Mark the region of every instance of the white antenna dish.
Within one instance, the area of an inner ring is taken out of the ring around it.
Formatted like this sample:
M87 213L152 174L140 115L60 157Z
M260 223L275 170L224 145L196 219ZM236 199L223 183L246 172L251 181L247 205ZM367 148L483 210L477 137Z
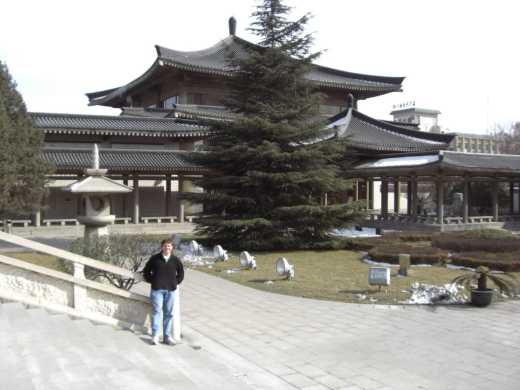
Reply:
M243 268L251 269L255 270L256 268L256 262L253 256L252 256L246 251L244 251L240 253L239 258L240 266Z
M295 274L294 271L294 265L289 264L289 262L284 257L280 257L276 262L275 267L276 271L279 275L284 276L289 280L293 279Z

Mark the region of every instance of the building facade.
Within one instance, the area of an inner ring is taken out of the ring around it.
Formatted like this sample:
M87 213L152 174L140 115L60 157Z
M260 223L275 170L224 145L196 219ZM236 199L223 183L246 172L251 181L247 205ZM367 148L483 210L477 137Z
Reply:
M157 57L148 70L136 79L122 86L86 94L90 105L101 105L121 109L121 116L102 116L67 114L31 113L34 125L45 134L44 158L55 166L56 172L51 178L49 208L35 212L34 224L63 223L73 219L81 210L81 202L60 190L82 176L85 169L92 165L92 144L99 144L100 166L108 170L108 177L133 187L133 192L127 195L112 196L111 202L117 223L148 223L161 220L180 221L201 211L200 207L181 201L181 192L203 191L193 185L193 180L207 173L206 168L196 165L191 154L213 131L206 123L210 121L229 121L234 119L221 103L227 92L227 80L234 75L228 64L228 55L246 56L249 50L259 49L254 44L236 36L236 24L231 18L229 36L208 49L186 52L156 46ZM326 98L319 110L328 123L323 130L323 139L347 138L360 164L396 156L436 155L454 147L455 134L420 130L421 119L417 122L418 111L396 113L393 121L376 120L357 110L358 101L401 90L403 78L361 74L315 65L306 76ZM344 174L352 178L353 188L347 195L338 197L341 201L364 200L367 208L385 217L389 215L417 215L419 178L413 168L401 176L394 166L386 175L379 169L373 170L369 169L354 169ZM428 129L433 130L437 124L436 119ZM429 115L439 115L430 110Z

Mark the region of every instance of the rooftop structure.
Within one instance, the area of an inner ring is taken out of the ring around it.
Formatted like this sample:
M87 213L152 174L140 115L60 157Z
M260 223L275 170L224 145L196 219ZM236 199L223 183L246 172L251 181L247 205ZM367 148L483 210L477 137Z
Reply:
M418 126L421 131L427 132L440 133L441 128L438 124L438 116L441 112L437 110L416 107L414 102L410 102L394 106L394 110L390 114L392 115L395 122L414 124Z
M136 79L122 86L101 91L86 93L90 105L100 105L119 108L127 106L140 107L171 108L177 104L187 104L221 106L226 88L226 79L233 76L235 70L229 65L228 56L245 57L251 51L264 50L259 46L235 35L236 28L230 24L230 33L228 37L206 49L194 51L179 51L156 45L157 56L151 67ZM330 116L341 111L347 93L352 93L356 101L392 92L400 91L404 77L389 77L355 73L318 65L313 65L306 77L315 84L326 97L322 110L324 116ZM188 85L185 80L188 74L192 81ZM192 85L199 85L195 91Z

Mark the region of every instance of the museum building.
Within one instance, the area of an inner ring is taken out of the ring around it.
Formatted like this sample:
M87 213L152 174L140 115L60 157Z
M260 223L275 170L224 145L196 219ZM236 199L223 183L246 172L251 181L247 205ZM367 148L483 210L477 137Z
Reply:
M81 206L80 201L61 189L82 176L85 169L92 165L92 144L99 145L100 166L108 170L109 177L133 187L133 193L111 197L112 213L116 215L116 223L148 223L184 221L200 212L200 207L179 199L179 193L203 190L193 186L192 180L206 172L189 157L212 131L209 122L233 120L233 115L225 110L221 103L227 92L227 82L234 72L228 63L228 55L247 56L248 51L258 49L256 45L236 36L236 20L229 18L229 36L207 49L187 52L156 46L157 57L142 75L123 86L86 94L91 106L98 105L122 109L120 116L108 116L48 113L30 113L34 126L44 133L43 158L55 165L55 174L51 177L48 207L34 214L32 224L41 225L74 223ZM510 201L508 215L518 212L518 199L514 195L514 182L520 181L520 158L513 156L502 157L454 152L454 135L420 131L417 125L374 119L358 111L358 101L402 90L403 77L388 77L355 73L313 64L307 77L325 97L319 113L329 123L324 133L337 137L347 137L359 160L357 165L345 174L352 178L353 186L345 200L365 200L368 210L374 210L374 221L398 221L403 220L440 225L499 222L498 183L507 183L510 187ZM491 214L482 219L473 219L470 201L471 181L493 182ZM443 207L446 182L463 182L462 212L460 216L445 215ZM433 213L423 215L419 207L420 182L434 183L436 208Z

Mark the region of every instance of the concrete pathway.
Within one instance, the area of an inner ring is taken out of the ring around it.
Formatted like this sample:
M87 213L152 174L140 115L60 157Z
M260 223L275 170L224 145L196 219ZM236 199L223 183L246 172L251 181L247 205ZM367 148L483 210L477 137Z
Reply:
M520 390L520 301L495 304L488 308L480 309L464 306L431 307L362 305L313 300L267 293L249 288L193 270L188 270L181 291L181 310L183 318L183 343L172 348L164 346L151 347L146 337L104 326L95 326L84 320L74 321L63 315L51 315L41 310L27 310L16 304L0 304L0 389L158 389L292 390L296 389L403 390L411 389L434 390ZM148 295L149 285L139 283L137 290Z
M388 389L469 390L489 389L500 390L520 390L520 301L512 301L481 309L464 306L439 306L435 307L362 305L313 300L267 293L245 287L196 271L188 270L181 294L184 331L192 333L200 346L234 367L237 373L255 387L278 389L296 389L317 390L321 389L378 390ZM139 288L145 293L148 286L142 284Z

